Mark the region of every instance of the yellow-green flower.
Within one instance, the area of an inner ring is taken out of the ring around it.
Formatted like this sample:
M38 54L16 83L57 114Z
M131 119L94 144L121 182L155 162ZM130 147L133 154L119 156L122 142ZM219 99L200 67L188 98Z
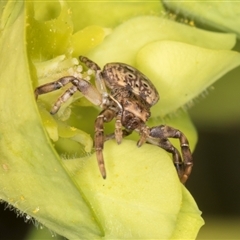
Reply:
M161 100L152 110L152 118L148 121L149 127L165 123L183 131L187 136L193 150L197 140L197 134L186 112L178 111L189 103L223 74L240 64L240 54L229 50L235 45L235 35L209 32L176 23L162 16L163 8L159 2L138 2L88 1L71 2L59 1L49 3L37 2L7 2L3 9L1 19L0 58L0 198L34 218L53 231L69 239L147 239L194 239L203 222L196 204L186 188L180 183L170 155L163 150L154 146L145 144L140 148L136 148L136 133L118 146L114 140L105 143L104 154L108 176L106 180L101 179L95 156L92 152L92 140L94 129L94 121L100 109L92 105L79 93L63 106L57 116L50 116L49 111L51 106L60 94L61 90L40 97L37 104L33 93L35 87L46 82L53 81L69 73L78 73L93 80L93 76L80 67L77 57L84 54L103 67L105 63L115 61L131 64L147 74L159 91ZM105 127L107 133L113 131L113 123ZM178 146L178 142L174 139L173 143ZM172 114L172 118L164 118Z

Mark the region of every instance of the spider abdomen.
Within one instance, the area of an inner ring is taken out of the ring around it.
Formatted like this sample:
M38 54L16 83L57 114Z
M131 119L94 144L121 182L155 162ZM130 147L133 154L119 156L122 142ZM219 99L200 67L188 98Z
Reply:
M159 99L159 95L155 87L149 79L142 73L138 70L126 64L120 63L109 63L104 66L104 68L102 72L102 76L104 79L106 84L109 89L124 88L129 91L133 92L136 95L143 99L147 103L151 106L152 106L157 103Z

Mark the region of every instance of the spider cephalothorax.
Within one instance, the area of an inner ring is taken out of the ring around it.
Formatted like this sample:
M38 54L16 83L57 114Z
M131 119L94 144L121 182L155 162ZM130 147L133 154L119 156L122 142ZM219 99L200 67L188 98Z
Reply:
M56 81L45 84L35 89L35 97L38 98L38 95L47 93L59 89L70 82L73 85L56 101L50 113L54 114L58 111L62 103L67 101L76 91L80 91L90 102L101 107L102 109L95 122L95 129L94 144L99 168L103 178L106 178L106 172L104 162L103 151L104 141L114 137L119 145L124 137L136 131L140 134L140 138L137 144L138 148L145 142L159 146L172 154L173 158L173 162L175 166L181 182L185 183L191 172L193 164L191 152L189 148L188 140L182 132L169 126L163 125L150 128L145 124L150 116L150 109L159 99L159 95L155 87L146 76L136 69L126 64L120 63L109 63L105 65L102 71L97 64L85 57L80 56L80 61L84 63L87 67L95 72L96 86L93 85L85 79L72 76L63 77ZM115 133L104 137L103 127L104 123L109 122L115 118ZM169 142L168 138L178 138L180 142L182 157L178 150Z

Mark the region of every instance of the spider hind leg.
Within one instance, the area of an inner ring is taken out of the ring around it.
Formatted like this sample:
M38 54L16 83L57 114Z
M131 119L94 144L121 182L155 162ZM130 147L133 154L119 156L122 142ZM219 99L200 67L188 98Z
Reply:
M181 182L184 184L187 180L191 173L193 165L193 161L191 152L190 150L188 141L185 135L180 131L172 127L164 125L161 125L156 127L150 128L149 135L148 139L147 137L147 142L158 146L164 149L168 152L172 153L173 158L173 162L176 168L179 177ZM179 139L181 150L181 155L179 152L170 142L167 138L175 138ZM182 153L182 158L181 156Z

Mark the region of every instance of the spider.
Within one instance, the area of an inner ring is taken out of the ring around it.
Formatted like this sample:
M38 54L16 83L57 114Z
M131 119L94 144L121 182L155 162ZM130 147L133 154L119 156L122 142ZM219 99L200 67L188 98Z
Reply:
M153 127L149 127L145 124L151 115L150 108L159 101L159 95L156 89L149 79L142 73L133 67L123 63L109 63L104 66L103 70L94 62L83 56L78 57L82 63L95 72L95 86L88 81L84 79L71 76L65 76L56 81L45 84L40 86L35 89L35 95L36 101L40 94L44 94L61 88L70 82L73 85L63 93L54 104L50 112L52 114L56 114L62 104L68 100L76 91L80 91L89 101L95 105L100 106L102 110L95 120L95 128L94 145L99 168L101 175L105 180L106 174L103 153L104 141L115 138L117 143L121 144L122 138L130 134L134 131L138 132L140 136L137 146L140 147L146 142L160 147L172 154L174 164L176 168L180 181L184 184L187 180L191 172L193 164L192 155L189 146L188 140L182 132L172 127L164 125ZM106 136L104 134L104 123L112 121L115 117L115 132ZM178 138L180 142L181 154L170 142L167 138Z

